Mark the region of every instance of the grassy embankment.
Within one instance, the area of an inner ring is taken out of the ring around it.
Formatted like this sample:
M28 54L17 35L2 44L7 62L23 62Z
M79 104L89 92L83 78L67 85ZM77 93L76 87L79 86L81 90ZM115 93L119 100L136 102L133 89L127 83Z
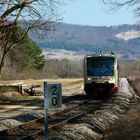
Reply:
M140 140L140 99L138 99L138 101L130 107L130 109L127 113L120 121L116 123L114 127L111 128L107 134L105 134L104 140ZM140 97L140 79L133 80L131 84L133 85L134 89L135 90L137 95Z

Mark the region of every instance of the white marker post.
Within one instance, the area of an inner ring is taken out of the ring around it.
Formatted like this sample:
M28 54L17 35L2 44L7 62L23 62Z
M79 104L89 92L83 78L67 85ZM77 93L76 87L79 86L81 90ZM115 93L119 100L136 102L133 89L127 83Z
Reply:
M62 106L62 85L60 84L47 84L47 82L44 82L44 101L45 117L45 140L48 140L48 108L52 108L50 109L56 108L54 109L58 108L61 108Z

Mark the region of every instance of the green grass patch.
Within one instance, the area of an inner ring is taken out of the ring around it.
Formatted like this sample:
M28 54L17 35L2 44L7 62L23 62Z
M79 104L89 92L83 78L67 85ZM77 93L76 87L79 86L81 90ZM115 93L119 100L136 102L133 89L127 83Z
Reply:
M13 99L1 100L0 101L0 105L16 105L29 103L38 102L44 101L38 97L30 96L24 96L22 97L18 97L14 99L13 97Z

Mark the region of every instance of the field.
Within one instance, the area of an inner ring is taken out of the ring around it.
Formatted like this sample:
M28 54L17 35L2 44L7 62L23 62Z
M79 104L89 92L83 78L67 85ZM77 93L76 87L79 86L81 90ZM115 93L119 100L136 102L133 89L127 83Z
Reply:
M1 93L0 96L1 100L0 101L0 118L2 119L14 116L15 115L19 115L17 114L23 113L31 109L34 110L38 110L42 109L43 105L44 96L23 96L17 93L13 93L7 92L9 93ZM47 83L61 83L62 85L62 97L65 98L65 97L79 94L83 94L83 80L82 78L80 79L49 79L35 80L31 79L27 80L23 80L7 81L2 81L1 84L6 84L21 83L27 86L27 88L31 87L34 83L34 85L39 85L41 86L39 90L41 90L43 93L43 84L46 80ZM4 94L6 95L6 99L5 97L3 101L2 99L2 94Z
M72 79L47 79L35 80L31 79L25 80L21 80L5 81L1 81L1 84L10 84L17 83L21 83L27 87L28 88L32 86L33 85L38 85L42 86L40 87L43 92L43 86L44 82L47 82L48 84L53 83L61 83L62 85L62 95L67 96L72 94L76 94L83 93L83 79L81 78L72 78L74 79L70 78Z
M70 96L80 94L84 94L83 87L83 79L77 78L79 79L47 79L35 80L31 79L27 80L22 80L6 81L2 81L1 84L8 84L22 83L22 84L27 87L25 88L29 88L33 85L40 85L40 87L36 89L40 91L43 93L43 85L45 81L46 82L49 84L52 83L61 83L62 85L62 97ZM42 95L42 96L23 96L18 93L9 92L7 93L0 93L0 98L3 99L2 97L4 96L4 100L2 100L0 101L0 105L13 105L17 104L26 103L43 100L44 98L43 94Z

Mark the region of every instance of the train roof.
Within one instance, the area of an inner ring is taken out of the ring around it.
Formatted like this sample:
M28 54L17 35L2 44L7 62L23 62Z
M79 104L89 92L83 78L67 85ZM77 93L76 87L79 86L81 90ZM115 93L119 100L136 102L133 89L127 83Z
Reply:
M116 55L113 53L109 54L89 54L85 56L85 58L92 57L96 57L94 58L101 57L111 57L116 58Z

